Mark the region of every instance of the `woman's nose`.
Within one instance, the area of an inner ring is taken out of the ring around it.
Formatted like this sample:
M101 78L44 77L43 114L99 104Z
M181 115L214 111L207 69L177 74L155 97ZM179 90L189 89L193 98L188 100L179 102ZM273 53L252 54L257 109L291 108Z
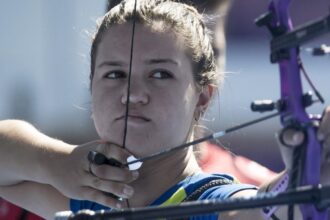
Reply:
M150 99L149 95L145 92L145 88L143 88L140 84L139 86L134 83L131 83L130 87L129 85L129 92L126 86L126 91L124 91L122 96L121 99L121 103L125 105L129 102L129 104L145 104L149 103ZM127 95L128 94L130 95Z

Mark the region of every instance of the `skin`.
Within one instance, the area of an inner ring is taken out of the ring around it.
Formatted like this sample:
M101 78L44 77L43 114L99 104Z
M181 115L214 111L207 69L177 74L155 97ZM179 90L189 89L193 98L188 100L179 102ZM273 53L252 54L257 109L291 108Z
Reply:
M0 196L32 211L48 219L52 219L55 212L69 209L69 198L93 201L111 207L125 207L127 202L120 202L107 196L102 192L109 192L127 199L130 207L138 207L148 205L163 193L168 188L188 176L200 171L194 156L190 150L185 150L144 163L137 173L124 168L120 168L109 166L89 166L86 156L90 150L95 150L124 163L127 157L131 155L142 157L162 150L166 147L176 145L185 141L190 135L194 117L201 110L206 108L212 94L212 88L198 90L192 77L192 69L189 56L183 48L178 47L177 40L170 33L160 34L154 33L142 26L137 25L137 34L134 51L136 55L132 65L132 81L131 96L129 103L131 110L128 125L127 145L125 149L121 148L124 122L115 118L122 117L125 104L127 76L122 77L121 73L127 73L129 52L128 47L129 25L113 26L111 31L107 32L101 43L97 56L95 74L92 85L93 119L101 140L95 141L77 146L70 145L46 136L41 133L28 123L20 121L10 120L0 122ZM319 135L325 144L325 152L329 152L330 109L327 107L319 131ZM224 213L220 219L262 219L258 210ZM322 171L324 183L329 184L326 170L329 166L329 157L324 156ZM171 62L145 63L152 58L170 58L175 60L178 65ZM233 197L252 196L257 192L253 190L245 190L233 195ZM121 61L121 65L99 65L112 60ZM171 72L172 78L159 69ZM20 163L15 162L12 158L19 158ZM90 167L93 174L88 171ZM148 118L147 123L143 118ZM148 189L147 195L144 189Z

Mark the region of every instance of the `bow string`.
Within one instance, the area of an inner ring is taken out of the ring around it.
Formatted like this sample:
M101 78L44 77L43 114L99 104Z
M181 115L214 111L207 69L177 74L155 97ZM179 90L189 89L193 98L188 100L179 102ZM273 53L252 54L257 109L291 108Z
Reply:
M132 72L133 54L134 44L136 24L136 14L137 0L134 0L133 17L132 28L132 32L130 46L130 50L129 67L129 71L127 81L127 91L125 113L124 131L123 138L123 142L122 147L125 148L126 148L127 131L128 125L129 108L130 102L130 94L131 78ZM128 198L126 201L127 207L130 207Z

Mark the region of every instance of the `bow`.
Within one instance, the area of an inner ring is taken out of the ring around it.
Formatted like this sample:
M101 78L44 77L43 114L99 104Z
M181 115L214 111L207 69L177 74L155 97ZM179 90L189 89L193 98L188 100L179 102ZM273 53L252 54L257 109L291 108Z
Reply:
M84 212L75 216L71 216L70 219L79 219L80 216L85 219L96 217L106 219L110 218L115 219L149 219L165 217L186 217L190 215L194 215L238 209L262 207L273 205L289 204L288 215L289 219L294 219L292 204L301 204L300 209L305 220L311 219L322 220L328 219L326 209L323 208L328 205L323 203L324 207L317 206L322 204L325 200L330 198L330 187L323 187L319 185L320 181L320 165L322 148L316 137L316 121L306 113L305 108L313 103L311 95L303 93L300 75L300 70L303 68L299 58L299 46L306 41L330 30L330 15L325 18L306 25L297 30L293 30L288 11L290 0L272 0L269 5L269 11L257 20L257 25L266 25L270 31L273 37L271 44L271 62L279 64L281 88L281 99L275 103L255 102L252 106L253 110L260 111L272 110L276 109L278 113L219 132L209 136L154 155L130 162L130 164L134 163L138 161L142 161L213 138L219 138L227 133L261 121L280 114L283 127L282 134L291 129L304 133L304 141L295 147L285 142L284 138L281 139L284 145L293 149L293 162L290 174L290 182L288 191L283 193L272 193L262 194L254 198L248 199L230 199L227 201L205 201L186 203L179 206L161 207L155 207L136 209L129 209L121 212L103 213L88 213ZM131 48L130 67L128 83L125 130L123 146L125 146L125 140L126 136L130 80L135 26L135 21L134 19ZM323 100L319 93L315 90L319 100Z
M293 189L298 186L311 185L315 186L320 183L320 174L322 147L316 137L315 121L307 114L305 108L313 103L310 94L304 94L302 89L301 76L300 71L304 71L299 56L299 48L300 44L320 34L328 29L328 25L321 25L317 28L316 24L320 22L316 22L312 25L293 31L291 20L288 13L291 0L272 0L269 5L269 12L265 14L257 20L257 25L266 25L273 36L271 43L271 63L279 63L281 90L281 96L279 108L281 112L281 122L283 126L282 134L288 129L293 129L301 132L305 135L303 143L296 146L289 146L281 139L284 145L285 145L293 150L292 166L290 174L289 188ZM315 220L327 219L327 212L318 210L314 205L301 205L300 209L305 220L310 219L317 219ZM288 210L288 219L293 219L293 207L291 204ZM323 98L321 97L320 93L315 90L320 101L323 102ZM321 22L329 20L328 18Z

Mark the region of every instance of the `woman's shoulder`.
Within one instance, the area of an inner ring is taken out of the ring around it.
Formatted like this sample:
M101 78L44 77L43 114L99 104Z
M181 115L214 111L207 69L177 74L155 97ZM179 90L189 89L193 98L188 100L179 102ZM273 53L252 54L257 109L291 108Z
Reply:
M151 206L158 205L158 206L175 205L183 202L200 200L213 199L225 199L229 197L233 194L242 190L249 189L256 189L256 187L252 185L244 184L240 184L233 176L225 174L217 174L199 173L194 175L193 175L186 178L170 188L151 204Z

